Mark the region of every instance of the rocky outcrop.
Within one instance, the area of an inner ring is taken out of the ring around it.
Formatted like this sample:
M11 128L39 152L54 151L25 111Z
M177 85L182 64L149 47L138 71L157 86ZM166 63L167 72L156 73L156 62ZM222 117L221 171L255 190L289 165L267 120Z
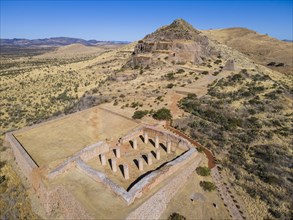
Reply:
M168 41L177 40L186 40L199 41L204 36L200 36L201 32L192 27L192 25L191 25L182 19L177 19L170 24L171 25L161 27L153 33L145 36L144 40L153 40L160 41L164 40Z
M215 52L209 43L209 39L198 30L195 29L189 24L185 21L181 19L177 19L170 25L161 27L153 33L145 36L145 38L139 41L135 47L132 58L130 62L132 66L144 66L149 65L155 61L154 57L158 57L161 55L168 56L168 61L172 62L183 63L189 62L194 63L201 63L203 57L209 57L213 54L215 54Z

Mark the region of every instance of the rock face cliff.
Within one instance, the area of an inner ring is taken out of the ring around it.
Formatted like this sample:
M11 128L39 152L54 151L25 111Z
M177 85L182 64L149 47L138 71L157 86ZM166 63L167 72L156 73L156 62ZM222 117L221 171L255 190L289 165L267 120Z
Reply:
M216 50L211 46L209 39L198 30L194 28L188 23L182 19L178 19L174 21L174 22L167 26L164 26L155 31L155 32L145 36L146 37L138 42L134 50L131 62L132 66L144 66L154 62L162 58L166 61L178 63L183 63L190 62L195 64L203 62L203 59L217 54Z

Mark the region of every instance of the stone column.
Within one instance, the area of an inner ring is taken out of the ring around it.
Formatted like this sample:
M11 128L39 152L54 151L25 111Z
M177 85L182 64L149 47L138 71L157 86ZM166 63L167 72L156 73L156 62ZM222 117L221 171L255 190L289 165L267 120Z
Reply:
M147 144L148 144L148 133L146 132L144 132L144 143Z
M124 175L124 177L127 181L129 178L129 168L127 164L124 164L123 167Z
M117 166L116 159L114 158L111 159L112 170L113 172L117 172Z
M100 158L102 166L106 165L106 159L105 154L100 154Z
M143 171L143 158L141 157L139 158L138 159L138 167L140 171Z
M166 148L167 148L167 152L168 154L171 153L171 141L167 141Z
M147 157L148 165L152 165L152 153L148 153Z
M157 136L155 136L155 148L159 148L159 137Z
M156 151L156 159L159 160L160 160L160 150L158 148Z
M135 137L133 140L133 149L136 150L137 148L137 139Z
M120 148L121 147L117 147L116 149L115 147L115 153L117 158L120 158L121 157Z

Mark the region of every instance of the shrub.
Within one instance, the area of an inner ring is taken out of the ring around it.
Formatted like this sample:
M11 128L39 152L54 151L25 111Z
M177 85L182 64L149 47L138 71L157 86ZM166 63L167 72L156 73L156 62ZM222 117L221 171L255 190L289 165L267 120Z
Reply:
M274 66L278 67L284 66L284 63L280 63Z
M177 71L178 74L185 72L185 70L184 69L180 69L178 70Z
M197 151L200 153L204 152L204 148L203 147L199 147L198 146Z
M187 98L190 99L197 99L197 95L195 94L191 94L191 93L187 95Z
M157 120L168 120L172 119L172 116L170 110L164 107L160 109L153 114L153 118L155 118Z
M98 92L98 88L94 88L92 91L93 93L97 93Z
M219 60L214 61L214 64L218 64L222 63L222 61L218 59Z
M115 100L113 104L115 106L117 106L119 104L118 101L119 100Z
M210 73L207 71L203 71L202 74L204 75L208 75Z
M140 119L144 117L144 116L148 114L148 111L147 110L143 111L141 110L137 110L139 111L135 111L132 117L134 119Z
M214 183L207 181L200 181L200 185L204 190L205 191L212 191L216 189L216 187Z
M0 184L2 184L6 179L5 175L1 175L3 176L0 176Z
M186 218L178 213L175 212L173 213L169 216L168 220L185 220Z
M132 108L135 108L141 105L139 102L132 102L131 105Z
M174 87L174 85L175 84L171 83L167 85L167 86L165 87L170 89Z
M64 101L64 102L67 101L72 101L70 100L75 99L73 98L69 96L68 96L66 91L62 92L64 93L59 94L56 98L57 100Z
M6 162L4 161L0 161L0 169L4 167L6 164Z
M175 78L175 74L172 72L168 73L165 75L165 77L168 81L169 80L173 80Z
M196 173L201 176L209 176L210 174L210 169L207 167L199 167L196 169Z

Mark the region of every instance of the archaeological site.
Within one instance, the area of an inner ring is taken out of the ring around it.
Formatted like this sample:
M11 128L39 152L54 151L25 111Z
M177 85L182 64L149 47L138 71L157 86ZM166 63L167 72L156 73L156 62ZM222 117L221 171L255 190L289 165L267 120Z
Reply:
M101 108L97 107L78 113L6 134L6 139L13 149L17 164L35 191L48 216L53 216L56 210L61 211L65 218L99 218L103 217L101 210L106 206L110 209L117 210L109 216L114 218L121 217L132 219L157 219L164 211L168 203L175 194L185 183L191 174L197 167L202 157L189 141L163 128L161 124L151 124L138 123L131 119ZM71 120L82 120L87 120L85 129L90 130L90 142L87 141L82 132L76 137L71 137L67 127ZM104 115L96 124L90 124L95 117L102 114ZM84 202L90 193L92 200ZM106 118L112 118L113 122L109 124ZM120 125L123 121L124 126Z
M231 219L235 220L292 219L292 177L293 65L293 43L285 42L245 28L235 28L200 30L180 18L163 26L168 21L152 17L153 12L172 14L162 3L161 8L152 6L127 9L115 22L117 34L113 38L132 32L138 35L133 41L106 41L61 37L30 40L26 39L1 39L0 140L0 219L81 219L174 220ZM100 35L111 26L106 19L98 19L88 32L98 31ZM194 25L202 26L197 6L189 17ZM107 1L83 1L81 5L92 3L98 8ZM137 20L137 25L131 26L123 17L133 16L130 22ZM144 10L152 19L137 19ZM83 24L76 31L81 34L87 25ZM99 15L99 11L95 9L92 14ZM199 15L198 21L191 18ZM113 13L109 13L112 22ZM74 15L79 20L83 17ZM125 27L133 29L128 32Z

